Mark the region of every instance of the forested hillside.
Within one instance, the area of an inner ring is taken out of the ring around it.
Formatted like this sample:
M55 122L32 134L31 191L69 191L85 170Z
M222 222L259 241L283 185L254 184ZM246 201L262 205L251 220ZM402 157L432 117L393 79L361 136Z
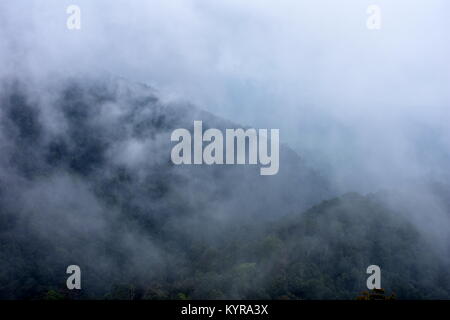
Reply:
M49 299L218 299L222 298L301 299L354 299L365 287L367 265L376 264L382 268L382 286L389 292L395 291L399 298L450 298L448 246L444 240L435 246L434 240L448 237L435 238L408 217L408 195L394 193L365 195L355 193L339 196L330 182L306 166L302 158L286 146L281 147L280 173L272 177L261 177L254 166L237 167L175 166L170 163L170 132L176 128L191 128L193 120L200 119L209 127L223 128L239 126L184 103L163 103L153 89L142 85L132 85L123 80L81 81L76 79L47 86L33 86L15 81L4 82L1 92L0 149L0 299ZM83 290L70 293L66 288L66 267L72 263L82 268ZM436 198L445 199L447 186L435 187ZM423 206L422 214L433 214L434 208ZM440 209L448 213L448 199Z

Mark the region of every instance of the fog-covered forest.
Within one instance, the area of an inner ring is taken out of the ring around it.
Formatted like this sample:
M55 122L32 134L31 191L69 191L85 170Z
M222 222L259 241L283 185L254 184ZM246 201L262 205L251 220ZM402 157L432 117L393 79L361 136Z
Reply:
M145 299L223 298L306 299L352 299L365 289L365 268L373 262L383 266L383 287L394 292L401 298L448 298L450 291L448 233L441 246L434 242L443 240L418 228L410 218L412 209L418 214L434 213L449 222L449 186L439 184L416 186L414 190L427 190L415 200L425 205L431 189L435 203L441 203L440 212L430 204L422 208L409 206L411 200L397 190L365 195L354 193L338 195L329 181L304 165L302 159L286 146L281 148L282 171L274 177L261 177L256 166L175 166L170 161L170 133L173 128L188 127L192 120L201 117L209 125L217 127L234 125L188 105L163 105L154 90L148 86L128 83L122 79L97 80L73 79L55 88L40 88L38 96L33 92L36 88L17 81L4 83L2 93L2 126L1 251L2 266L0 276L2 298L78 298ZM70 263L82 267L84 289L74 294L65 288L65 269ZM40 102L44 92L49 92L49 98Z
M345 6L329 0L307 1L219 1L212 3L195 0L134 2L74 1L81 9L81 29L68 31L66 25L68 1L15 1L0 2L0 227L0 299L355 299L367 290L367 266L376 265L381 267L381 285L387 295L399 299L450 299L450 116L448 20L443 13L450 9L445 0L381 2L384 25L379 31L366 30L367 3L345 0ZM203 121L203 129L254 128L280 129L279 173L262 177L258 165L175 165L171 160L171 133L178 128L192 129L195 120ZM82 290L69 290L66 285L68 265L80 266Z

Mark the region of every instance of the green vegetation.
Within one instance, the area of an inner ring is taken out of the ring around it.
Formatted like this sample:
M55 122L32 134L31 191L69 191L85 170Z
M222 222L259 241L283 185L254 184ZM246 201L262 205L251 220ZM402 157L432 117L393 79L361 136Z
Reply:
M223 129L237 126L188 105L166 105L159 101L153 90L141 85L129 85L120 81L90 81L69 81L50 90L50 99L42 99L45 93L13 81L5 85L0 94L1 115L0 132L2 147L0 161L0 299L327 299L354 299L366 289L366 268L373 263L381 267L381 285L388 292L395 292L398 299L450 299L449 252L450 187L437 184L424 187L409 185L400 191L363 196L354 192L333 198L337 193L328 180L307 167L301 157L285 146L280 147L282 166L276 177L260 177L258 168L250 166L174 166L170 161L170 134L174 128L188 127L195 119L203 119L205 125ZM66 267L73 264L80 266L82 290L66 290ZM58 119L57 124L47 119Z
M425 299L450 297L450 279L446 267L448 263L417 230L400 215L388 209L373 195L346 194L342 197L323 202L303 213L283 218L276 222L247 225L235 225L223 232L227 237L214 241L171 242L176 238L172 233L166 240L170 242L171 250L184 258L167 266L165 272L159 272L157 277L140 278L130 269L117 274L92 276L93 266L83 269L84 291L78 296L64 288L65 276L63 266L43 263L48 252L57 253L62 261L69 252L57 243L48 243L32 248L4 230L1 234L2 256L11 258L6 266L14 269L17 279L6 278L12 271L2 268L0 278L2 298L8 298L13 291L21 294L17 297L34 299L89 298L124 299L220 299L228 298L259 299L355 299L365 288L367 265L378 264L382 270L382 286L389 292L395 292L398 299ZM60 290L46 289L46 283L53 287L56 283L55 278L60 280ZM112 263L121 263L118 255ZM364 294L358 298L371 298Z

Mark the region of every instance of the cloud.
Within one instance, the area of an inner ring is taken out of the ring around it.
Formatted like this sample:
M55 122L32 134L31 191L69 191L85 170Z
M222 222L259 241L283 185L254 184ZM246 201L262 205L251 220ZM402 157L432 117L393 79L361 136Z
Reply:
M2 19L0 57L3 67L2 74L22 74L26 77L51 79L56 75L111 74L149 83L160 90L163 99L172 100L183 99L221 116L255 127L281 128L281 138L305 156L312 165L335 176L344 189L368 187L354 180L351 175L364 175L373 186L389 185L406 176L418 178L426 174L448 177L449 145L444 138L449 135L445 120L449 115L450 94L447 89L450 82L448 30L449 24L444 14L448 8L446 1L376 1L382 10L383 28L377 32L367 30L365 24L369 1L244 1L184 1L118 2L80 0L73 2L82 8L82 29L78 31L67 30L65 8L74 1L18 1L1 4ZM420 135L428 129L432 146L425 159L420 153L424 147ZM383 173L385 167L392 168Z

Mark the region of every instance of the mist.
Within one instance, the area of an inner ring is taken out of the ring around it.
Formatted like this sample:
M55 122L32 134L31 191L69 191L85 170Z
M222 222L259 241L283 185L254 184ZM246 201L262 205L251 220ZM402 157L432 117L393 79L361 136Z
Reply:
M218 115L254 127L275 127L281 129L283 139L310 161L312 165L333 174L342 189L362 188L369 190L410 178L422 178L426 175L448 179L449 133L445 120L448 116L450 71L447 61L450 51L448 36L449 23L444 15L450 8L446 1L376 1L382 10L382 30L372 32L366 28L366 9L373 1L321 1L320 3L308 1L245 1L221 1L210 4L204 1L167 1L138 2L78 1L82 14L82 28L78 31L67 30L65 9L72 1L19 1L1 4L3 44L1 48L2 74L24 73L29 77L52 78L52 74L107 73L150 84L157 88L166 99L183 99ZM363 182L356 178L362 175L366 177Z
M172 242L189 239L213 243L220 240L236 219L269 221L306 210L326 199L348 192L375 194L391 191L394 195L380 196L389 208L419 229L440 255L448 252L450 217L445 196L450 176L450 64L450 23L447 18L450 6L446 0L373 0L233 1L156 0L148 1L62 0L32 1L18 0L0 2L0 61L1 99L0 170L2 208L25 219L18 224L16 233L30 230L42 241L51 241L52 235L72 249L88 268L94 268L89 258L99 256L97 273L120 273L122 269L104 250L110 246L129 261L127 276L146 280L163 275L176 266L188 267L187 249L171 246ZM280 173L270 180L258 177L256 169L189 168L166 166L170 156L170 130L191 126L194 120L202 120L210 127L279 128L282 143ZM367 30L367 7L373 4L379 5L382 13L382 29ZM73 3L81 8L81 30L68 30L66 8ZM124 223L124 216L131 213L152 231L151 235L135 222ZM80 244L84 238L94 243L84 257ZM148 266L157 271L149 276ZM107 277L96 279L103 285ZM243 297L230 289L233 297Z

